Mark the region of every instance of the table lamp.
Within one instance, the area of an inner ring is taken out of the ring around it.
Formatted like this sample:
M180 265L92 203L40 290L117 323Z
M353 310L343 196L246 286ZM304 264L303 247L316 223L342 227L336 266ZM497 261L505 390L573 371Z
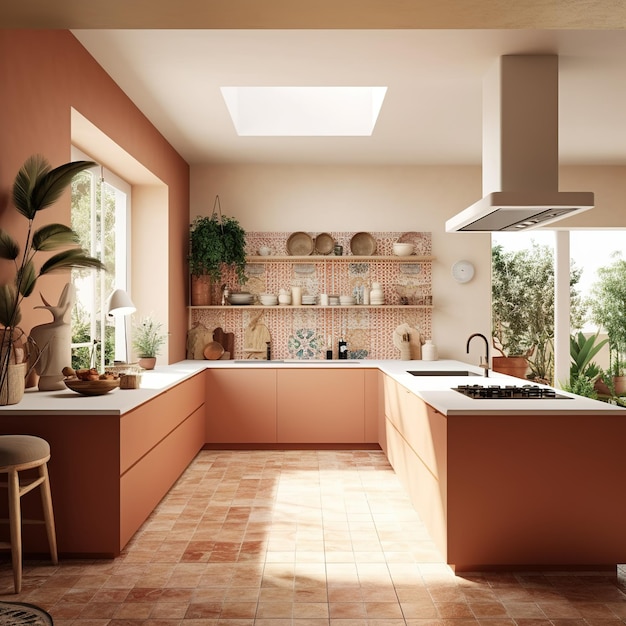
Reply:
M115 289L109 298L107 305L107 311L110 316L121 317L122 319L124 330L125 356L125 363L128 363L128 357L129 353L128 348L127 323L126 317L136 311L136 308L126 291L122 289Z

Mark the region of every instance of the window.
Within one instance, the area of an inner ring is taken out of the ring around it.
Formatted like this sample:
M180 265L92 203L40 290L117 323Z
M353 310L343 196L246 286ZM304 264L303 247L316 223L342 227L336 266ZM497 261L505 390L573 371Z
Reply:
M95 367L102 371L106 363L126 358L125 331L126 318L115 318L107 315L106 302L114 288L127 289L128 254L128 231L131 190L130 185L103 167L96 166L76 176L72 184L72 227L78 234L82 246L106 265L107 272L98 272L91 270L73 270L72 279L76 289L76 300L72 315L72 364L73 368ZM95 160L77 150L72 151L72 160Z
M570 334L582 330L586 335L600 331L602 337L607 336L593 323L590 309L593 285L598 281L598 268L610 266L619 252L626 258L626 250L624 244L624 231L615 229L605 230L597 229L593 230L569 230L570 268ZM492 247L501 246L505 253L513 254L517 252L530 251L535 245L549 248L549 254L554 254L554 231L533 230L525 233L492 233ZM608 350L603 350L596 359L599 365L604 368L608 367ZM530 307L536 300L532 293L524 295L518 299ZM550 302L550 294L546 293L543 302ZM553 286L548 280L545 286L553 291ZM531 369L534 373L533 363L531 357ZM524 282L517 288L523 288ZM531 274L530 265L527 270Z

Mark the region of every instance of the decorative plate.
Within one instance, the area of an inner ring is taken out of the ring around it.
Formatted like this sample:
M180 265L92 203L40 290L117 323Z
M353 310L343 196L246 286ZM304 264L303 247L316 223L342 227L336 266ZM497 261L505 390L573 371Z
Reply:
M334 249L335 242L333 237L328 233L319 233L315 239L315 249L319 254L326 255L332 253Z
M376 250L376 241L370 233L364 232L358 232L350 239L350 249L353 255L364 256L370 256L374 254Z
M412 243L414 246L414 254L419 256L420 255L428 255L428 244L426 235L421 232L405 232L397 240L398 243Z
M119 387L120 385L120 381L118 377L117 379L104 379L92 381L88 381L76 379L69 379L64 381L66 386L71 390L81 395L90 396L94 396L103 395Z
M309 234L305 232L294 232L289 237L286 243L288 254L292 256L309 256L313 251L315 246L313 240Z

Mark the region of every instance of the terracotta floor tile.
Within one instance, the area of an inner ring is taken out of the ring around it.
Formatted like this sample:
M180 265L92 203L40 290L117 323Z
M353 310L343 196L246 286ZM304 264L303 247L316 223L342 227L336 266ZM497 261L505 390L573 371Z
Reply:
M623 626L626 619L626 566L619 566L617 575L572 572L474 573L456 577L442 559L382 453L378 451L202 451L116 560L62 560L56 568L47 561L25 561L23 593L13 594L10 561L4 553L0 562L0 591L1 597L40 605L52 614L56 626Z

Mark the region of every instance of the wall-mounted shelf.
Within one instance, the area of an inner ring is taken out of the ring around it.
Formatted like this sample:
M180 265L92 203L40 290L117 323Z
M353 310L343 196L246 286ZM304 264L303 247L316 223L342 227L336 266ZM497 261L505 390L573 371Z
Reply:
M247 234L246 241L250 255L246 257L246 281L242 286L232 268L228 268L220 283L228 286L230 292L247 291L254 295L253 304L223 305L219 285L214 283L211 304L195 304L188 307L189 326L199 322L208 329L220 327L234 333L236 359L247 353L246 338L250 333L250 325L259 323L267 327L272 339L272 353L275 358L300 358L300 352L324 357L327 344L335 344L341 334L346 341L351 353L379 359L397 358L397 348L388 341L390 333L402 323L418 329L423 337L431 336L433 312L432 275L435 258L432 254L430 233L373 233L377 246L373 254L367 249L363 255L353 254L348 244L354 233L331 233L335 240L343 246L345 255L328 254L292 255L286 249L287 233L260 232ZM358 296L374 288L375 282L383 286L384 304L320 305L318 297L313 304L263 306L257 294L277 294L299 286L303 295L314 296L327 294L354 295L361 302ZM392 245L403 235L415 243L416 254L400 256L392 254ZM266 256L257 255L257 250L267 246L273 253Z
M329 309L347 309L351 310L364 309L432 309L434 305L403 305L399 304L381 305L330 305L326 306L314 305L275 305L271 306L261 305L232 305L191 306L187 308L201 310L206 309L219 310L236 309L240 310L249 309L261 309L268 310L277 309L282 311L292 309L311 309L316 310L320 309L324 310Z
M246 262L252 264L265 263L308 263L331 262L363 263L370 262L418 263L436 260L434 256L420 256L416 255L406 256L385 256L381 255L367 256L345 255L346 256L323 255L293 256L248 256Z

